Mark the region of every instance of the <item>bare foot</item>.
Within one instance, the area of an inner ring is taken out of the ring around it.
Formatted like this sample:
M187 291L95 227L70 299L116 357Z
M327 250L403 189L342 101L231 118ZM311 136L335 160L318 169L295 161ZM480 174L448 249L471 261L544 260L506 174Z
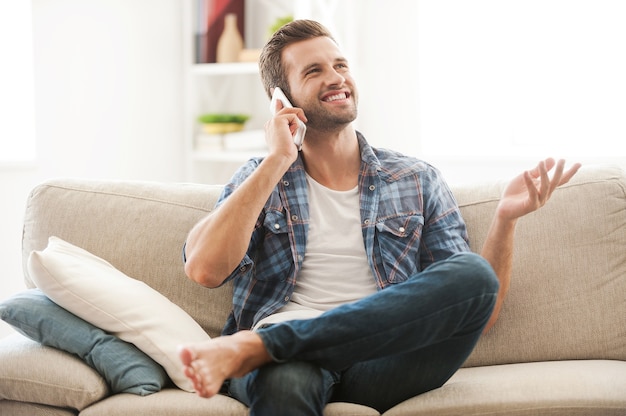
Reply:
M202 397L211 397L217 394L226 378L240 377L272 360L267 352L261 339L256 333L249 331L241 331L233 335L214 338L206 342L181 346L178 354L184 366L184 373L192 382L197 393Z

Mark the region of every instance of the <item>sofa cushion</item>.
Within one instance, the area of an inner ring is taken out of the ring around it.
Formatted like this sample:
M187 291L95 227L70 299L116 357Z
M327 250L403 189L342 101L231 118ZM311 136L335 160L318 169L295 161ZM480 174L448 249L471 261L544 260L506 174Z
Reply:
M0 340L0 393L1 399L42 404L52 406L72 408L79 411L109 395L109 389L104 379L93 369L76 356L54 348L44 346L19 334L14 334Z
M122 273L104 260L80 248L55 237L50 237L49 244L45 250L31 253L28 264L30 276L41 290L56 303L72 313L100 328L117 336L123 340L132 343L149 356L164 367L174 383L183 390L193 391L192 383L183 373L177 350L179 344L184 343L205 341L210 339L201 327L179 307L145 283L131 278Z
M36 415L53 416L76 416L76 412L71 409L49 406L33 403L21 402L9 400L0 400L0 415L21 416L32 416Z
M626 175L622 169L605 166L584 166L569 183L555 190L550 201L543 208L520 219L517 225L511 285L497 324L480 341L465 365L472 366L555 360L596 359L626 360L626 303L623 298L626 291ZM471 248L479 253L505 183L500 184L467 186L453 190L467 224Z
M159 391L168 381L167 375L161 366L133 345L105 332L57 305L38 289L31 289L19 293L0 303L0 318L13 326L16 330L37 342L77 355L106 379L112 393L125 392L144 396Z
M504 415L527 416L545 415L558 416L590 415L621 416L625 414L626 402L626 362L602 360L567 361L530 363L468 368L461 369L442 387L407 400L385 413L385 416L403 416Z
M233 398L222 395L218 395L209 399L175 389L165 389L158 393L147 397L141 397L122 395L112 396L93 405L81 412L81 416L139 415L164 416L178 415L193 416L218 415L240 416L247 416L250 412L245 405ZM324 416L376 416L380 413L369 407L350 403L329 403L324 410Z
M143 397L123 395L115 395L97 403L82 412L82 416L138 415L164 416L179 415L193 416L214 415L248 415L248 408L240 402L232 398L222 395L218 395L208 399L194 394L175 389L165 389L154 395Z

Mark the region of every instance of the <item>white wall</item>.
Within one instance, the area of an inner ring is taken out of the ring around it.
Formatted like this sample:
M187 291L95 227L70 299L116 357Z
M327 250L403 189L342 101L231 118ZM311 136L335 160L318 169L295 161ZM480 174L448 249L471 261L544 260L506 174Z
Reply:
M533 166L540 157L562 157L587 164L608 163L626 166L626 125L623 120L626 109L626 53L626 2L619 0L472 0L440 0L436 1L419 1L416 48L419 61L419 100L421 156L441 168L449 181L472 181L499 176L509 177Z
M182 37L180 1L175 0L33 0L34 23L36 117L39 157L42 178L57 175L131 179L170 180L182 179L182 69L181 49Z
M180 181L184 180L182 122L182 30L181 5L179 0L33 0L36 127L38 156L34 165L14 166L0 166L0 190L3 202L0 206L0 263L3 275L0 284L0 300L22 289L21 224L27 195L35 184L50 177L65 176L104 179L129 179L163 181ZM7 325L0 321L0 336L11 331Z
M392 148L417 157L421 152L419 137L420 121L418 103L419 90L418 83L416 29L418 14L418 2L413 0L402 0L385 3L386 7L381 7L381 0L355 0L355 17L354 34L349 44L355 51L355 68L360 97L357 127L374 146Z
M0 207L0 247L0 266L2 273L0 280L0 299L4 299L10 295L24 289L21 257L21 239L24 209L27 196L29 191L36 182L35 171L29 166L7 169L0 168L0 192L2 192L2 203ZM9 326L0 320L0 337L10 332Z

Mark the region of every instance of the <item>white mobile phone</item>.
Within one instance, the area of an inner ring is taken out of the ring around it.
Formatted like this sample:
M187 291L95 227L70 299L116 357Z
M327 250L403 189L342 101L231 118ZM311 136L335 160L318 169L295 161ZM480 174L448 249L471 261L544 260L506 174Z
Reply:
M276 100L281 101L283 107L292 108L294 107L289 101L283 92L279 87L275 87L273 92L271 101L270 106L270 110L274 115L276 111ZM302 120L298 119L298 128L293 136L294 144L297 146L298 150L301 150L306 130L306 125Z

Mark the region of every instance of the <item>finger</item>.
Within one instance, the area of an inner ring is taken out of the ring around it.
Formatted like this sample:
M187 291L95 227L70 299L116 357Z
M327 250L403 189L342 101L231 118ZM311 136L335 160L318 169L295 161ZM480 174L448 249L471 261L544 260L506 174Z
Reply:
M543 162L540 161L534 168L528 171L532 178L536 178L540 177L541 173L540 172L540 167Z
M550 184L549 194L547 196L549 197L556 188L560 185L562 176L563 174L565 164L565 160L562 159L558 161L558 162Z
M275 113L277 113L282 109L284 108L282 101L277 99L276 101L275 99Z
M550 158L545 159L544 161L546 168L547 171L550 171L555 165L556 164L555 159L554 159L550 157Z
M276 113L283 108L283 104L281 100L277 99L275 100L274 101L274 113ZM273 96L275 89L276 88L272 87L270 89L270 95L272 95Z
M542 204L546 201L550 191L550 181L545 161L541 161L539 165L540 173L541 177L539 187L539 200Z
M568 171L564 173L559 184L560 185L567 183L577 172L581 167L582 165L579 163L575 163Z
M295 135L296 132L298 127L298 117L295 115L291 116L293 117L289 117L288 122L289 128L292 135L292 136Z
M298 108L297 115L299 119L306 123L308 122L308 120L304 112L301 108Z
M547 171L549 171L554 165L554 159L550 158L538 162L538 164L531 170L530 171L532 177L535 178L540 178L542 174L542 166Z
M533 201L537 201L538 197L538 194L536 186L532 176L531 171L525 171L523 177L525 181L529 196L529 198Z

